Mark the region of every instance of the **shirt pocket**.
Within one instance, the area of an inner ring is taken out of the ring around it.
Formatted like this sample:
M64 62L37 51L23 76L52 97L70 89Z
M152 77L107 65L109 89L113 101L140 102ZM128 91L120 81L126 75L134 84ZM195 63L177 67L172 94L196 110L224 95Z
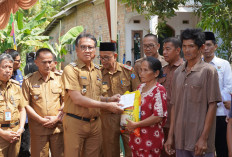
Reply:
M82 95L86 95L86 93L91 92L91 90L89 86L90 83L87 79L86 77L86 79L80 78L79 82L80 86L80 92Z
M102 84L103 96L107 95L108 91L110 87L109 88L108 82L103 82Z
M51 89L52 93L56 95L56 94L60 94L62 91L62 89L60 88L53 88Z
M102 87L102 82L98 80L96 82L96 90L95 91L97 96L101 96L103 91L101 90L103 90Z
M15 95L15 96L12 95L10 99L10 103L14 106L12 107L18 108L20 101L20 96L16 94Z
M121 93L120 91L120 94L124 94L126 91L130 91L131 90L130 87L131 84L130 81L126 80L122 80L121 79L120 84L121 89L118 89L122 91Z
M42 94L41 90L36 89L32 89L31 92L31 94L33 102L37 103L42 102Z
M51 90L52 94L50 99L49 100L50 104L49 102L50 106L57 106L54 104L59 104L60 107L61 97L62 89L60 88L52 88Z
M189 98L191 102L197 103L202 102L203 95L202 90L202 86L198 85L190 85L189 88L190 88L189 93Z

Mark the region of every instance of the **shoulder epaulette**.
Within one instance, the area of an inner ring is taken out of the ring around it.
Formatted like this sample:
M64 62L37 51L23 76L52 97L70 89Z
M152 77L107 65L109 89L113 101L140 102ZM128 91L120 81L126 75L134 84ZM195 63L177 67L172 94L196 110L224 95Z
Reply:
M13 79L10 79L11 82L15 84L19 85L21 84L17 81Z
M126 69L131 71L131 70L134 68L128 65L125 64L122 66Z
M96 64L94 64L94 67L100 70L100 67Z
M74 62L70 62L72 63L68 63L74 67L78 65Z
M33 75L33 73L30 73L23 78L26 79L27 79Z
M53 73L60 75L62 75L63 71L61 70L57 71L56 71Z

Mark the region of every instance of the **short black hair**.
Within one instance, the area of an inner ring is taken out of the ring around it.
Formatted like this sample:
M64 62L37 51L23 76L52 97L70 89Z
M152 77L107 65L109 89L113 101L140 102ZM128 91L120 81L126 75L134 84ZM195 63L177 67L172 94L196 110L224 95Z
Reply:
M194 41L194 42L198 47L199 49L205 42L205 36L204 31L203 33L201 29L188 29L190 28L186 29L181 33L181 41L183 44L183 40L189 40L189 39Z
M36 58L39 57L41 52L48 52L52 54L53 54L51 50L47 48L39 48L41 49L37 50L36 54Z
M170 42L174 45L175 48L181 48L182 46L180 39L174 37L171 37L164 39L163 44Z
M145 38L146 37L153 37L154 41L158 43L158 40L157 36L151 33L147 34L143 37Z
M8 49L4 51L5 54L9 54L13 59L14 61L17 56L20 56L19 52L13 49Z
M162 78L163 74L163 71L161 63L159 60L151 56L147 56L149 57L145 57L142 61L147 61L149 65L149 69L150 69L154 72L156 72L158 69L160 73L159 72L158 78Z
M88 33L81 33L81 34L77 36L75 43L76 47L78 47L79 40L82 38L89 38L93 40L95 44L95 47L97 47L97 42L96 38L92 35Z

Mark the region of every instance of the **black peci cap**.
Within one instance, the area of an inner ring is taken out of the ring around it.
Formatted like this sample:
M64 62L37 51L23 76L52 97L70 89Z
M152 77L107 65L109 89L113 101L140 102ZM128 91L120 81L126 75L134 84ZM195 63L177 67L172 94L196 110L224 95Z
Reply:
M111 51L115 52L116 50L116 43L106 42L101 42L100 45L100 51Z

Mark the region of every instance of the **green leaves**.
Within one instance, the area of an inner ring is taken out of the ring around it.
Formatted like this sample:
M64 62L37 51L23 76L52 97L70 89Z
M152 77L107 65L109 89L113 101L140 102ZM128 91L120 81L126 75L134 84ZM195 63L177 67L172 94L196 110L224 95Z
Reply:
M205 30L210 30L217 34L222 40L222 44L218 49L218 54L222 56L226 56L223 54L227 53L227 60L230 55L231 47L230 43L232 40L232 4L231 0L194 0L194 5L192 6L195 11L196 15L202 17L197 26ZM159 35L161 35L164 30L165 26L164 25L168 18L172 18L175 14L175 10L181 5L185 5L190 0L120 0L125 4L135 10L140 14L144 14L146 18L150 18L152 16L157 15L159 18L159 23L157 27Z
M222 39L221 42L220 46L217 50L217 54L221 57L225 59L229 58L231 54L230 53L231 44L230 43L232 40L232 16L231 18L232 12L232 8L231 1L229 0L212 0L206 3L205 4L202 0L202 7L197 10L197 14L202 16L201 17L201 21L196 25L204 30L208 30L212 31L217 34L218 37Z
M66 34L62 36L60 42L62 45L67 44L73 44L76 38L80 33L84 31L84 28L81 26L76 26L78 27L74 27L69 30Z
M23 29L23 14L20 10L18 11L17 12L15 16L17 23L18 29L21 30Z

